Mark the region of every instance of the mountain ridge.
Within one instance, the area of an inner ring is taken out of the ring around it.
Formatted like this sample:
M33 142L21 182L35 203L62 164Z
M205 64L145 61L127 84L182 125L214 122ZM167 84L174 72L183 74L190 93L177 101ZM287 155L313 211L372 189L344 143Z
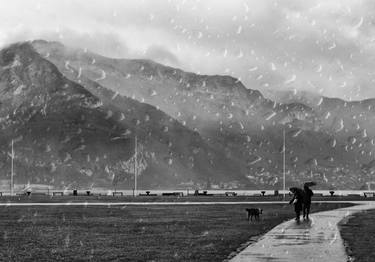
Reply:
M226 181L224 174L221 170L236 170L220 153L213 150L201 139L199 134L186 128L174 119L152 106L117 94L92 80L82 78L81 83L73 82L60 73L55 65L41 57L29 43L13 44L1 52L3 71L1 71L0 86L10 99L6 108L3 100L1 106L3 113L19 111L18 105L11 99L21 97L26 114L32 111L31 117L21 114L16 116L21 121L13 124L16 131L2 136L4 140L0 146L7 147L11 138L18 137L18 157L16 163L19 174L17 180L22 183L38 183L42 181L61 186L104 186L109 187L118 186L132 187L131 157L134 152L134 137L137 133L144 154L139 157L143 159L139 180L140 187L176 187L181 183L192 182L198 187L203 187L211 176L215 180L214 175ZM18 56L31 64L24 64L18 61L16 67L10 67ZM24 151L26 143L34 154L35 158ZM33 103L33 97L41 98L38 104ZM4 128L9 131L13 126L8 123ZM215 169L207 165L210 161L215 164ZM6 156L0 163L6 167ZM75 99L82 99L83 103L74 103ZM19 82L10 81L10 75ZM44 169L43 173L38 167L39 163ZM39 172L44 174L42 179L38 177ZM4 172L1 177L8 177ZM113 180L120 184L113 185ZM178 136L185 137L179 141ZM34 91L32 96L28 90ZM82 173L86 179L81 178ZM6 88L12 85L12 89ZM63 145L69 143L69 147ZM103 151L99 157L99 151ZM95 136L89 134L94 132Z
M215 186L231 185L235 187L254 188L281 188L282 171L282 131L286 130L287 144L286 157L287 185L297 185L306 180L316 180L321 188L359 188L371 181L374 170L372 166L375 122L372 116L373 108L370 101L359 103L344 102L322 98L311 104L300 103L296 101L289 103L281 103L265 98L259 91L246 88L237 80L231 77L198 75L145 60L117 60L100 56L85 50L72 49L59 44L43 41L29 42L40 55L55 65L64 76L80 85L102 99L105 97L107 106L114 112L125 106L116 100L126 101L125 97L153 106L202 138L201 143L205 149L192 149L191 153L184 153L194 155L193 151L204 152L200 163L199 180L200 186L206 180ZM135 124L145 115L140 108ZM216 161L210 163L210 155L216 155ZM168 161L176 160L173 152ZM160 156L169 149L160 149ZM229 169L222 167L223 162ZM158 124L154 122L149 128ZM181 143L180 152L184 147ZM158 128L164 130L166 126Z

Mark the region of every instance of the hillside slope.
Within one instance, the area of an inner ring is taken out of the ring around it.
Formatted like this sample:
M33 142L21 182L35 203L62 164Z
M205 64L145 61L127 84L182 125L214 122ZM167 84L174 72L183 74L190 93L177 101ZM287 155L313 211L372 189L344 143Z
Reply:
M53 185L59 187L120 187L131 188L133 184L133 173L134 138L138 136L139 152L138 158L140 168L139 187L175 187L188 182L197 186L204 186L209 179L225 180L226 173L238 174L235 166L225 159L224 155L211 149L202 139L197 132L191 131L169 116L152 106L117 94L88 79L79 84L66 78L55 65L41 57L29 43L13 44L0 52L0 151L1 178L7 180L10 173L10 141L14 138L16 155L15 164L16 175L15 179L17 184L36 183Z
M287 149L286 154L288 185L298 184L305 180L317 180L321 187L354 188L363 187L367 182L372 180L373 140L375 129L372 105L340 103L326 98L316 100L316 105L302 101L293 101L281 103L264 98L260 92L245 88L238 80L228 76L214 76L198 75L144 60L110 59L85 50L69 48L55 42L34 41L33 45L39 53L57 66L66 77L77 82L89 79L113 91L115 95L123 95L153 105L176 119L191 130L199 133L210 147L218 152L224 152L226 158L238 168L241 179L245 178L250 183L261 187L276 188L281 186L282 158L282 132L286 130Z

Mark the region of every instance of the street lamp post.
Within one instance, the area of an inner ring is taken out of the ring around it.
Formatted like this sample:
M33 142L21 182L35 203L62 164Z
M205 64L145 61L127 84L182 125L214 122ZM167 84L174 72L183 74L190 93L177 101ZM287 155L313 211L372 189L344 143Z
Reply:
M11 171L10 188L10 195L13 196L14 194L14 178L13 180L14 174L14 142L12 138L11 145Z
M286 149L285 144L285 129L283 129L283 198L285 201L286 191L286 180L285 175L286 177L285 172L285 153Z

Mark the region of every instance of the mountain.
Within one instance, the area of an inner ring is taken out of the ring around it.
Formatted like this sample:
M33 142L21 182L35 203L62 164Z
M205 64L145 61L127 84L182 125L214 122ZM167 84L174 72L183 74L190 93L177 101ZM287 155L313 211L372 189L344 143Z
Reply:
M0 52L0 88L1 96L0 101L1 149L0 162L2 167L1 176L5 179L10 173L9 146L11 139L15 140L16 157L15 161L16 179L21 183L33 182L38 183L51 183L63 186L75 183L79 181L87 183L93 179L105 180L104 174L95 171L101 166L100 160L107 154L107 158L115 160L116 152L122 147L131 147L131 141L125 140L115 142L110 139L124 132L112 121L106 118L106 113L96 107L99 101L96 97L77 84L67 79L49 62L43 59L27 44L16 44ZM129 152L125 157L130 157Z
M155 107L118 94L87 78L77 81L70 80L60 72L59 68L39 54L29 42L12 45L0 51L0 162L1 170L0 175L5 185L10 173L10 145L12 138L15 142L15 180L17 184L37 183L66 188L113 187L131 188L133 184L133 168L135 136L138 140L138 159L140 174L138 181L141 188L162 188L177 187L184 183L202 187L210 180L225 181L229 179L240 179L237 167L227 159L223 153L209 146L198 133L187 128L177 121Z
M66 78L78 83L91 92L96 89L87 84L92 83L112 91L114 97L123 96L151 105L164 112L183 126L198 134L207 146L215 152L224 154L222 160L231 165L230 171L223 171L219 179L215 173L208 179L217 184L221 183L226 176L226 182L248 187L253 186L264 188L281 188L283 130L286 130L286 147L287 185L297 185L306 180L316 180L322 188L359 188L371 181L373 172L370 167L373 159L375 125L373 116L374 106L373 101L350 102L317 96L304 100L291 100L273 101L264 97L259 91L247 88L237 79L227 76L211 76L194 74L146 60L128 59L115 59L107 58L83 49L70 48L56 42L35 41L31 44L39 54L55 65Z
M56 42L34 41L12 45L0 51L0 165L2 169L0 176L5 184L10 172L10 141L14 138L16 153L16 183L41 183L63 187L132 187L133 181L134 140L136 135L139 143L140 186L144 188L172 188L186 186L204 188L208 186L227 188L281 188L282 166L282 133L286 131L286 157L287 185L297 185L306 180L316 180L321 188L360 188L371 182L374 171L374 99L351 102L305 93L303 98L283 96L277 101L268 100L258 91L246 88L239 80L228 76L211 76L194 74L146 60L111 59L80 49L70 48Z
M283 90L267 89L263 91L264 96L270 99L279 103L289 104L290 103L300 103L304 104L308 106L312 106L315 104L317 104L322 96L318 94L302 90Z

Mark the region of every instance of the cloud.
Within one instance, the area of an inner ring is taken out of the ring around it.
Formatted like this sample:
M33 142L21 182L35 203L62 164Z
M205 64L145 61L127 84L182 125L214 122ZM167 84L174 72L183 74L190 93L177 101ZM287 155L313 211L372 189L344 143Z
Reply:
M0 0L0 4L5 7L0 10L2 21L0 25L0 46L11 42L41 38L60 41L65 44L86 48L104 55L112 57L148 58L187 70L207 74L229 74L241 79L247 87L261 90L270 89L301 89L320 93L324 95L352 99L375 97L375 91L371 87L375 80L372 71L375 65L375 28L372 27L375 4L372 0L313 0L309 1L291 0L280 1L274 0L236 0L230 1L206 0L202 1L166 0L111 0L110 2L101 0L16 0L10 1ZM297 76L293 84L287 81L293 75Z
M98 31L89 33L76 31L66 28L56 31L37 31L35 32L24 29L18 30L20 31L14 30L8 34L4 42L4 45L16 42L31 40L42 39L50 41L59 41L64 43L65 45L75 47L83 47L96 52L102 55L117 58L129 57L130 53L125 40L118 37L118 34Z
M173 66L175 66L179 65L178 58L172 53L166 49L162 46L152 45L146 50L145 55L146 58L149 58L158 62Z

